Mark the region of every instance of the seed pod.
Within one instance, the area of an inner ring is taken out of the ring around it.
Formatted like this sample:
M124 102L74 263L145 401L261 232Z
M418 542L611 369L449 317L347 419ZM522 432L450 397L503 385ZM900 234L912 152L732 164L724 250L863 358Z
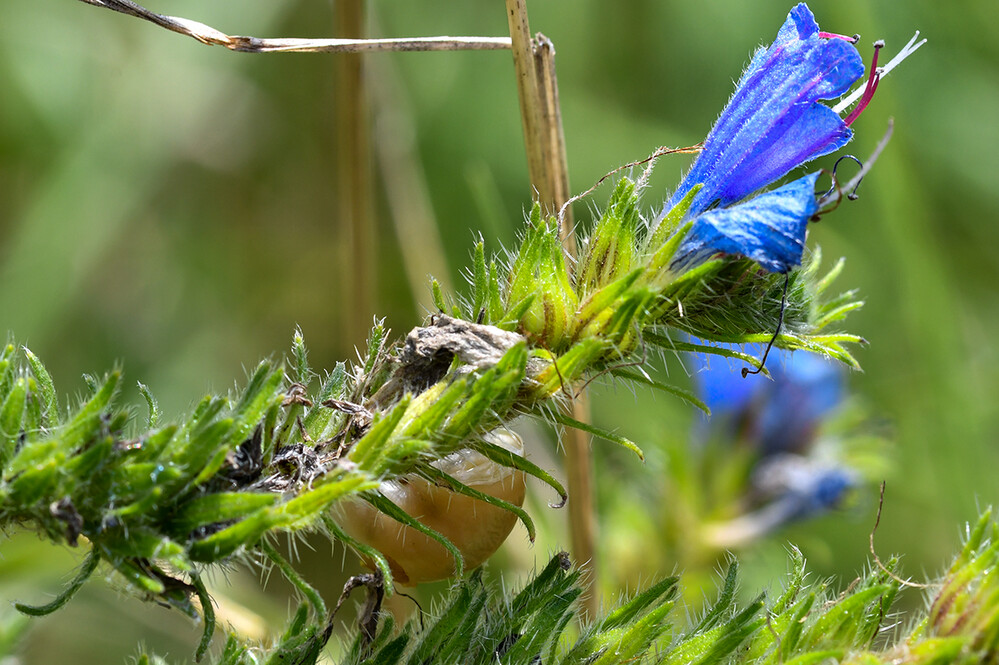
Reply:
M479 566L495 552L508 536L517 520L513 513L435 484L421 477L407 476L381 484L381 493L417 520L450 540L462 554L466 571ZM334 509L337 521L351 537L380 551L387 559L397 582L412 585L449 578L455 574L455 560L440 543L378 511L365 501L346 501ZM497 464L467 447L434 462L433 466L471 488L521 507L525 497L525 477L524 472ZM524 455L523 441L512 430L501 429L492 431L484 438L519 455Z

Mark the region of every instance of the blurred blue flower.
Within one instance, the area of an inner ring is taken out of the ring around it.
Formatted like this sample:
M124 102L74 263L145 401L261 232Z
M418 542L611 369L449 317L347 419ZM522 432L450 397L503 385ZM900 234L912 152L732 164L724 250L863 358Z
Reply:
M705 525L704 539L716 547L727 548L742 546L762 537L789 523L806 519L828 511L839 504L847 492L858 484L856 474L849 469L797 455L779 455L765 459L753 473L753 483L759 507L727 521Z
M719 357L708 358L703 354L694 355L696 370L694 377L698 393L712 411L711 423L714 429L727 428L754 447L763 456L785 453L803 453L807 451L822 420L841 404L844 396L844 381L841 366L813 353L779 351L778 361L768 365L772 378L759 374L751 374L743 378L739 369ZM754 356L762 353L761 345L746 345L744 351Z
M792 353L781 351L779 362L770 363L771 379L759 374L743 378L739 369L722 358L696 354L693 359L697 368L694 378L699 395L712 411L711 419L701 424L700 436L749 447L754 457L744 496L755 508L734 519L711 527L707 538L717 545L727 547L739 545L770 532L784 524L819 514L839 505L845 495L857 482L857 473L834 460L818 458L813 448L820 425L844 400L844 381L840 366L815 354L802 351ZM746 352L760 354L759 345L747 345Z
M693 217L714 205L728 206L775 181L803 163L843 147L854 134L840 115L818 101L840 97L864 74L864 63L852 41L837 35L820 32L813 13L802 3L792 9L772 45L757 51L739 82L732 97L705 141L703 150L667 204L667 210L677 203L697 184L703 187L694 197L688 215Z

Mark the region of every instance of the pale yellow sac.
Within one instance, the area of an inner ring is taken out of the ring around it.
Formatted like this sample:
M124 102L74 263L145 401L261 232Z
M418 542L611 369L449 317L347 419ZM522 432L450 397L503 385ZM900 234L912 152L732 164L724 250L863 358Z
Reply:
M385 496L420 522L449 539L463 555L465 570L471 570L486 561L507 538L517 520L513 513L470 497L458 494L418 477L409 476L383 483L380 489ZM455 572L455 560L440 543L378 511L365 501L351 500L335 505L334 517L345 531L355 539L380 551L387 559L396 581L404 586L451 578ZM432 464L469 487L521 507L525 497L525 473L500 465L470 449L461 449ZM518 455L524 456L523 440L515 433L506 429L497 429L486 435L485 439Z

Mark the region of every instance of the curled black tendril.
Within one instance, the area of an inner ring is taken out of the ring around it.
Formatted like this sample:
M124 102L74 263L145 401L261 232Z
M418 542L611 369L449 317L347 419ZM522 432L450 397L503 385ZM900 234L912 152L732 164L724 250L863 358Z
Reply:
M769 341L764 352L758 368L751 370L747 367L743 367L741 371L742 378L746 378L750 374L760 374L764 368L771 349L780 334L787 304L787 297L789 285L789 280L790 272L785 274L785 279L779 316L778 323L774 334Z
M831 183L831 187L820 195L816 196L821 206L836 194L831 206L819 211L811 217L810 221L815 222L819 221L823 215L833 211L838 208L843 199L843 195L841 189L837 172L840 164L845 159L849 159L856 163L860 168L861 175L864 173L864 164L860 159L853 155L842 155L835 163L830 173ZM852 190L845 196L850 200L857 200L858 197L857 192L864 176L862 175L856 180Z
M816 198L820 199L827 198L839 189L839 181L837 172L840 164L844 159L849 159L856 163L862 170L864 166L862 161L854 155L847 154L838 158L831 171L832 186ZM851 192L846 195L852 201L857 199L857 191L864 178L862 178L856 184Z

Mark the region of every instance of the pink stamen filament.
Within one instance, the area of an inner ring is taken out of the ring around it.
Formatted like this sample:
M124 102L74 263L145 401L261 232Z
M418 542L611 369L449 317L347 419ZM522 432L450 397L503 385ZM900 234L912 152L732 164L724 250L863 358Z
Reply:
M856 34L852 36L848 36L836 33L826 32L820 32L818 34L819 38L830 39L840 39L854 44L859 43L860 35Z
M874 43L874 53L870 70L870 75L866 86L862 96L857 105L843 122L849 127L861 114L866 108L872 99L880 81L881 73L877 66L879 52L884 46L884 42L880 40Z

